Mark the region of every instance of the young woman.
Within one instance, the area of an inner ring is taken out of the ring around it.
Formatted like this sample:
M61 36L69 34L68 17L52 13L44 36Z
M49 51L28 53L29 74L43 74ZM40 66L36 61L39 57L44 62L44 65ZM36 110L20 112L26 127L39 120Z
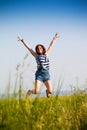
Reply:
M51 42L47 50L46 51L45 47L41 44L36 45L35 50L35 51L21 38L18 36L18 41L21 41L24 45L30 52L35 58L37 63L37 70L35 74L35 89L33 90L28 90L27 94L25 95L28 96L32 94L36 94L39 93L40 89L40 83L43 82L45 84L46 88L46 92L47 98L48 96L49 98L52 93L53 92L51 83L50 79L49 68L49 59L48 57L51 50L57 38L59 38L59 35L56 33Z

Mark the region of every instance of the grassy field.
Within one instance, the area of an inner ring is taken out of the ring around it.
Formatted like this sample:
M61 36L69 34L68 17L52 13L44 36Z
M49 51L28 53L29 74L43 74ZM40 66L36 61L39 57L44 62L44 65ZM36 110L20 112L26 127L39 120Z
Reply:
M7 97L9 98L0 99L0 130L87 130L87 95L81 92L79 92L69 96L54 96L50 98L42 97L31 98L25 99L21 98L19 99L13 98Z
M24 64L27 71L27 68L25 63L26 57L25 55L23 62L16 67L16 75L14 83L12 81L12 85L11 83L12 79L10 78L12 77L10 73L9 76L9 80L6 89L6 93L4 99L2 96L0 99L0 130L87 130L87 93L82 92L84 91L77 90L79 91L74 91L74 93L73 95L65 96L59 96L60 89L62 85L61 80L59 80L58 85L57 96L53 96L50 98L36 96L38 97L34 98L29 97L28 99L24 99L22 96L22 91L24 79L23 80L23 76ZM12 98L12 95L10 98L10 90L12 86L14 89L14 93ZM19 90L18 94L16 94L17 88L19 88Z

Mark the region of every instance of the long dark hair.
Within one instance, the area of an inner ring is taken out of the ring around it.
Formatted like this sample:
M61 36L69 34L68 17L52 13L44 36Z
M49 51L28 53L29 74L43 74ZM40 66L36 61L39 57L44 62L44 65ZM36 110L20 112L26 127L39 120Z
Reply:
M35 49L36 53L40 55L40 53L38 51L38 46L41 46L43 49L43 53L41 54L45 54L46 52L46 48L41 44L37 44L39 45L36 45Z

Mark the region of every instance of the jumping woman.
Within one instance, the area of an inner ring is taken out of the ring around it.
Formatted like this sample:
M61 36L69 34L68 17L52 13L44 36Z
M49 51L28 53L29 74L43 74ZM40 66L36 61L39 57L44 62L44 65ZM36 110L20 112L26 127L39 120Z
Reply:
M51 42L47 50L46 51L45 47L41 44L36 45L35 50L35 51L21 38L18 36L18 41L21 41L24 45L30 52L35 58L37 65L37 69L35 75L35 89L31 90L28 90L27 94L25 95L28 96L32 94L38 94L40 90L40 83L43 82L46 87L46 93L47 97L50 97L52 93L53 92L50 78L49 69L49 59L48 57L51 50L57 38L59 38L59 35L56 33Z

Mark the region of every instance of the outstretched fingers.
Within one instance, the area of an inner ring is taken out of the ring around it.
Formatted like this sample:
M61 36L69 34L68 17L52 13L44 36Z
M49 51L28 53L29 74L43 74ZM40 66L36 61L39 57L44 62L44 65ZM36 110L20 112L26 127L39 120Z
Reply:
M22 40L18 35L17 39L18 37L18 41L21 41Z
M58 33L56 33L55 36L55 38L59 38L60 37Z

